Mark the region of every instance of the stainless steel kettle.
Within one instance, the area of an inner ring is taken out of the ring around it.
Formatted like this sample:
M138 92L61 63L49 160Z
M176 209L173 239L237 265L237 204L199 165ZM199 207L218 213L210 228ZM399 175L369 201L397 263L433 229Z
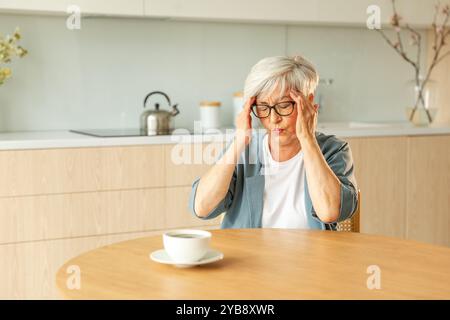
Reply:
M177 115L180 112L177 108L177 104L171 106L170 98L163 92L159 91L155 91L150 93L145 97L143 105L144 109L145 109L147 101L149 97L156 94L163 95L166 99L168 101L169 107L172 107L172 111L159 110L159 103L155 103L154 110L146 110L141 114L140 119L140 127L141 135L159 135L170 134L173 130L173 117Z

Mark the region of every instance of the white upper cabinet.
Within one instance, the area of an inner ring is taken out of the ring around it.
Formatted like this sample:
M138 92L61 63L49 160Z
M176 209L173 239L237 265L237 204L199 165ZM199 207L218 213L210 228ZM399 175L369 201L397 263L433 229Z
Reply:
M79 6L81 14L97 15L126 16L143 16L143 0L0 0L0 12L26 13L35 14L67 14L67 8L71 5Z
M374 5L378 6L380 10L381 24L389 23L392 13L391 0L279 0L275 1L249 0L154 0L145 0L145 15L149 17L168 17L177 19L249 21L260 22L335 25L342 25L365 26L370 14L367 10L369 6ZM404 19L413 26L427 27L431 25L434 9L434 2L426 0L397 0L398 12ZM450 0L441 0L441 4Z
M69 5L76 5L80 7L82 14L118 16L130 16L156 18L162 18L197 20L250 22L322 25L346 25L364 27L369 16L374 13L367 8L374 5L378 6L382 24L388 24L392 15L391 0L225 0L86 0L0 0L0 13L13 12L36 14L65 14ZM408 22L411 26L430 27L433 18L435 1L431 0L397 0L398 12L403 18L402 22ZM440 0L439 2L449 4L450 0Z

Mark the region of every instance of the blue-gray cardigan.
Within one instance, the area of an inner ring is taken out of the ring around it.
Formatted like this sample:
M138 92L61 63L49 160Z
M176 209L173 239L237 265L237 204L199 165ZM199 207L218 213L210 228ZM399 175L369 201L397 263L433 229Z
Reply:
M189 202L189 210L200 219L212 219L226 212L222 222L221 228L262 228L262 222L264 183L264 176L261 172L263 155L262 141L265 131L255 129L250 143L242 154L236 166L225 198L205 217L198 217L195 212L194 202L200 177L193 182ZM324 223L318 217L313 207L308 190L307 181L305 176L305 204L309 227L313 229L336 230L336 223L350 218L356 210L358 198L351 151L348 143L337 138L333 135L326 135L316 131L316 140L328 164L341 182L341 201L339 219L332 223ZM231 144L230 142L221 155Z

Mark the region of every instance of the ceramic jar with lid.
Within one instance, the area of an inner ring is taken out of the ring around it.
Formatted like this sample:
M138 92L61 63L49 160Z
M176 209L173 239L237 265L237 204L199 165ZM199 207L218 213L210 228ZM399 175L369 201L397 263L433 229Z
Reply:
M221 102L217 101L204 101L200 102L200 115L202 127L204 129L219 129L220 127L220 110Z

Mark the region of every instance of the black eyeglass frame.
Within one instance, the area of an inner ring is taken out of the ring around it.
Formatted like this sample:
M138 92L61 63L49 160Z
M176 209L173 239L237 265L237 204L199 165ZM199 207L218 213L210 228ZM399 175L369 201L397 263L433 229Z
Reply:
M255 110L255 107L258 105L255 103L251 106L251 110L252 112L256 117L261 119L269 117L271 113L272 109L274 109L277 115L282 116L282 117L289 116L292 114L295 108L295 101L283 101L271 106L269 105L259 105L262 106L267 107L269 108L269 112L267 116L263 117L258 116ZM288 114L283 115L278 112L276 108L279 104L281 104L288 103L288 102L292 104L292 109L290 113Z

